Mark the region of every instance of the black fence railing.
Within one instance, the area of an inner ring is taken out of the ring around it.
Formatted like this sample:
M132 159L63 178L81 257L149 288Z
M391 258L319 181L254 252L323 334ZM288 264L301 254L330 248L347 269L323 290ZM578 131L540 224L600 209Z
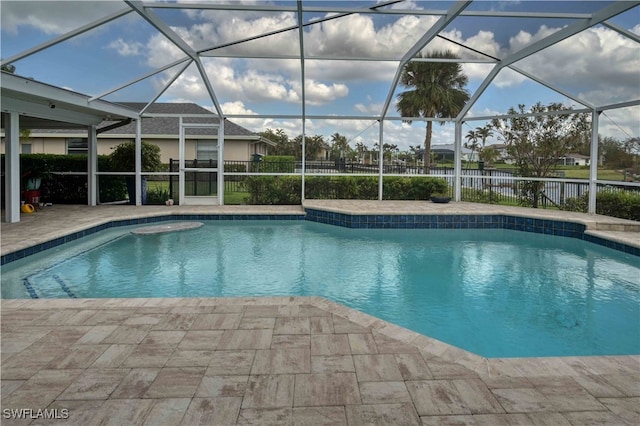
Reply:
M379 174L379 167L377 164L367 164L356 162L348 162L340 160L307 160L305 163L305 172L311 174ZM225 160L225 173L233 172L236 173L301 173L303 164L301 160L293 162L253 161L241 161ZM383 166L383 174L408 174L413 175L424 174L424 168L420 166L412 166L401 164L385 164ZM453 173L453 168L447 167L431 167L430 174L440 174Z
M533 206L540 208L554 208L571 210L576 201L586 196L589 190L589 181L580 182L576 180L571 181L547 179L543 180L534 180L516 176L504 170L489 170L482 171L465 171L461 181L462 191L461 197L463 201L495 204ZM635 192L640 192L640 188L623 185L607 184L608 185L598 184L597 191L618 192L630 191ZM447 177L450 185L454 184L454 179Z

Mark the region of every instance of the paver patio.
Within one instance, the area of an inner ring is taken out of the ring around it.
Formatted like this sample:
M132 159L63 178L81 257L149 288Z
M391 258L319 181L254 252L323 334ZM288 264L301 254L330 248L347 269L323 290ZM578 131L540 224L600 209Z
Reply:
M8 419L4 410L2 424L109 424L182 425L203 424L491 424L640 424L640 356L521 359L486 359L436 341L318 297L269 297L265 298L2 300L2 409L32 409L31 417L40 409L67 409L68 419ZM325 327L309 327L314 323L323 323ZM177 315L190 321L175 321Z

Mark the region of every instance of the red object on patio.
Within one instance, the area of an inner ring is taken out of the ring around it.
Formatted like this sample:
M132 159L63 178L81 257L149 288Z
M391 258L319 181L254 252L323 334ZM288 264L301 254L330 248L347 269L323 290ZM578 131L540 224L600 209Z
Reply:
M40 199L40 190L25 190L24 193L24 199L25 203L31 204L35 206L39 205Z

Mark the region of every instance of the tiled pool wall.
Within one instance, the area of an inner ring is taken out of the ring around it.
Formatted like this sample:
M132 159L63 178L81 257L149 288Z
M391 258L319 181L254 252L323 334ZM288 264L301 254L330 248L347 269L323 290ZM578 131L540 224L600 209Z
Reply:
M304 214L271 215L227 214L217 214L169 215L112 221L4 255L0 258L0 266L31 255L110 228L177 220L199 220L203 221L218 220L305 220L350 228L401 229L505 229L553 235L580 239L640 257L640 248L631 246L584 233L586 226L582 224L564 221L505 215L386 215L355 215L307 208Z
M640 257L640 248L609 240L584 233L587 227L583 224L573 222L506 215L467 215L463 214L451 215L357 215L306 208L306 220L351 228L426 229L507 229L581 239L590 242Z

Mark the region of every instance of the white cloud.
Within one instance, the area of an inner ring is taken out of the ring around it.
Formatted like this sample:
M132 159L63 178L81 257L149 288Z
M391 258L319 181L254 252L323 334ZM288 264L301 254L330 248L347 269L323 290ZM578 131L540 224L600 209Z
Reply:
M372 103L366 104L358 103L354 105L354 109L358 112L365 114L380 114L382 110L383 104L379 103Z
M346 97L348 95L349 91L348 87L344 84L334 83L329 85L307 78L305 86L305 94L308 105L321 105L332 102L340 98ZM296 92L301 94L301 90L300 83L296 81L297 82L292 82L292 86L295 88Z
M637 43L608 28L596 27L585 31L544 50L522 61L522 68L544 80L584 97L588 101L598 105L640 98L640 85L638 85L638 69L640 69L640 50Z
M118 38L107 45L107 48L112 49L122 56L135 56L143 54L144 44L137 42L125 42L122 38Z
M178 47L162 35L158 33L150 37L146 45L148 54L147 61L148 65L153 68L158 68L182 58L183 58L187 55L178 48Z
M599 122L599 134L613 137L619 140L623 140L640 135L640 105L631 107L613 110L609 110L600 115Z
M236 101L232 102L226 102L221 105L222 112L226 115L257 115L257 113L249 108L246 107L242 101ZM231 120L237 124L253 131L264 131L267 120L258 118L254 119L248 118L235 118Z
M123 8L123 4L119 2L107 1L1 1L0 23L3 30L15 35L21 26L36 28L48 35L57 35L70 31L118 10Z

